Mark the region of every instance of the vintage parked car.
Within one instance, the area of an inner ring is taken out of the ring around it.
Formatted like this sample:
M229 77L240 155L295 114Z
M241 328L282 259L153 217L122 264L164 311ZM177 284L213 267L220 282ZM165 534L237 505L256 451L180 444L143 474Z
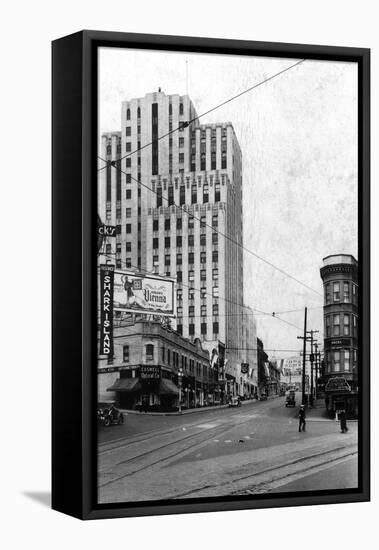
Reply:
M240 407L241 405L241 400L239 396L234 396L230 398L229 403L229 407Z
M124 423L124 417L122 412L115 408L113 402L104 402L98 403L97 414L97 418L98 424L107 427L117 424L120 425Z
M294 390L290 390L287 395L286 397L286 401L285 406L288 407L295 407L296 405L295 391Z

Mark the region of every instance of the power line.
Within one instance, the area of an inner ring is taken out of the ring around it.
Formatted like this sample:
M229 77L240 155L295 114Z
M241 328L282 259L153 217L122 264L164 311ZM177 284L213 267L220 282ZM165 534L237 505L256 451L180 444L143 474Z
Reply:
M231 303L232 305L236 305L243 308L247 308L248 307L259 314L267 316L272 317L279 320L288 325L300 330L297 326L269 312L265 312L265 311L250 307L245 304L240 304L223 297L217 296L216 298L212 293L205 291L205 292L198 288L189 286L184 283L178 283L183 286L201 293L202 292L205 294L223 301ZM242 313L240 314L224 314L227 315L232 315L239 316L248 315L248 313ZM132 264L129 264L129 267L134 268L140 271L141 268L137 267ZM101 254L106 257L112 257L107 254ZM180 318L190 318L190 316L183 316ZM195 318L199 318L204 316L192 316ZM142 270L146 273L149 274L149 272ZM125 261L121 262L126 265ZM150 273L151 275L155 273Z
M178 131L187 127L192 123L201 118L234 100L270 81L284 73L306 61L306 59L301 59L301 60L290 66L267 78L235 95L212 108L197 116L193 118L188 121L181 123L177 128L173 129L159 137L157 139L147 143L117 160L120 161L132 155L161 140L165 138ZM104 166L100 168L97 170L99 171L103 170L107 166Z
M199 221L203 226L211 228L213 232L218 234L228 240L233 244L242 248L242 249L268 265L299 284L322 297L323 295L305 283L301 281L285 271L249 249L229 236L221 232L213 226L203 221L192 213L188 212L182 205L179 205L174 202L168 206L174 206L179 209L190 217ZM170 202L168 198L164 196L130 174L129 174L133 180L161 198L168 202ZM128 174L113 162L110 164L117 170L126 175ZM98 156L99 159L108 162L101 158L103 157Z

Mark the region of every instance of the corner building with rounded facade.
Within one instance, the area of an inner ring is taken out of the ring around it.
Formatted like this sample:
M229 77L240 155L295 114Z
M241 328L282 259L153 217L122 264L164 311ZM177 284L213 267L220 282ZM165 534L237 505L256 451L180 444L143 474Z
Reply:
M330 255L323 259L323 265L320 270L320 274L323 281L324 291L324 338L325 386L326 406L331 413L344 409L351 416L356 416L358 412L358 279L358 262L352 255L340 254L338 255Z

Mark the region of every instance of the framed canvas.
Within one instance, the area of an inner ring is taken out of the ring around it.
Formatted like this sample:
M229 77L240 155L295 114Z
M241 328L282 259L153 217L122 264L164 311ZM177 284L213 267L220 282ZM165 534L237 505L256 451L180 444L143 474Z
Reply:
M185 37L84 31L53 41L53 267L52 508L82 519L369 501L370 360L369 197L369 49Z

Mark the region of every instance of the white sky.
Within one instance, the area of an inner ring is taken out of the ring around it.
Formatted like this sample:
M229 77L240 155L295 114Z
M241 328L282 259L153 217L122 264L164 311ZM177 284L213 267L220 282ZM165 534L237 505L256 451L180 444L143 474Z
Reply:
M323 257L336 253L349 253L357 257L357 66L353 63L307 61L201 119L201 123L229 121L233 123L243 153L244 246L321 293L322 285L319 272ZM292 64L298 60L260 57L243 57L101 48L99 58L99 132L121 130L121 101L142 96L160 88L167 94L186 94L186 59L188 63L188 92L199 114ZM250 307L269 312L279 312L308 307L322 306L322 298L245 252L245 301ZM303 312L280 315L284 319L298 326L299 330L268 316L257 315L257 331L267 349L301 349L301 343L297 338L303 328ZM320 330L319 341L322 341L323 307L308 310L308 328ZM267 352L278 357L294 354Z

